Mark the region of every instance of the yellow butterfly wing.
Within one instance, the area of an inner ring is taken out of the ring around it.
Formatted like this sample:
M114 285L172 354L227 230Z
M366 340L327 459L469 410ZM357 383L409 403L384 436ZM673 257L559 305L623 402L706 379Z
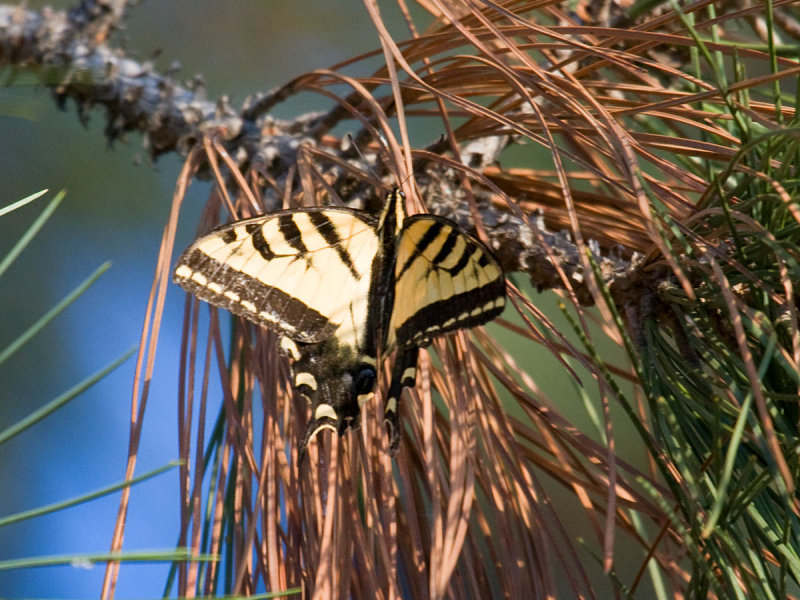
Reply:
M315 343L336 335L341 344L359 348L364 339L373 259L378 250L374 219L364 213L344 208L312 208L292 210L240 221L220 227L196 240L180 257L175 270L174 281L199 298L299 342Z
M501 313L505 305L505 281L502 268L488 249L450 220L432 215L416 215L406 219L397 244L395 271L395 299L386 345L389 351L394 347L408 348L427 345L433 336L486 323Z

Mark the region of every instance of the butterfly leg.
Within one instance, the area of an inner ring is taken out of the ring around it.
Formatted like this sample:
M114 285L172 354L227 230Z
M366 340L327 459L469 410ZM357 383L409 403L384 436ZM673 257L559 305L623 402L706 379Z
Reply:
M310 403L312 410L312 414L299 448L299 463L303 462L308 444L313 440L316 435L324 429L339 430L339 418L336 410L330 402L327 386L322 382L324 389L320 389L320 380L318 376L320 356L324 356L324 350L321 346L312 344L300 346L285 338L281 342L281 349L293 359L292 366L293 388Z
M388 452L393 455L399 447L401 435L399 416L399 402L403 389L414 387L416 380L416 370L418 354L417 347L399 352L393 367L391 383L387 395L384 407L384 422L389 443Z
M329 429L335 432L338 432L338 420L335 411L331 405L320 401L314 409L313 415L306 428L306 431L300 446L299 462L302 463L305 457L308 444L311 442L318 433L325 429Z

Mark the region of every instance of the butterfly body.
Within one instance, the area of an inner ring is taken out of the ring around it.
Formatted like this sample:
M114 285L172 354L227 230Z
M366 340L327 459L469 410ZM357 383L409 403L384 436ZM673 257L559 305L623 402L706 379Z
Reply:
M361 405L372 397L377 378L378 360L398 350L385 405L385 419L389 428L391 449L399 442L397 407L402 388L414 386L418 348L428 345L434 336L487 322L504 310L505 284L502 269L488 250L449 219L428 215L406 216L403 194L396 189L387 195L386 203L379 217L348 208L310 208L285 211L224 225L196 240L179 258L173 280L202 299L282 334L281 348L292 358L293 387L310 401L312 414L302 447L321 429L328 428L342 433L357 422Z

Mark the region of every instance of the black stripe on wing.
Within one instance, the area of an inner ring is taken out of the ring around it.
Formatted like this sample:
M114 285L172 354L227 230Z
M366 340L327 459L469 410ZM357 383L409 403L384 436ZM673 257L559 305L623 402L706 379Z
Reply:
M288 244L297 251L298 256L308 253L308 249L303 241L302 233L295 222L295 213L283 213L277 217L278 228L281 233Z
M277 256L271 249L263 234L262 228L260 223L251 223L245 226L246 233L250 234L253 246L267 262ZM227 230L222 240L229 244L233 243L236 239L234 229Z
M260 325L274 330L296 341L307 343L317 342L331 336L338 326L314 309L276 287L268 285L250 276L213 259L199 249L194 249L182 258L174 279L185 289L201 299Z
M340 259L348 268L355 279L359 280L362 275L356 268L353 262L351 254L344 246L336 228L331 221L329 217L322 212L309 212L309 217L319 233L331 247L335 249Z
M418 346L426 346L435 336L460 329L473 327L485 324L501 314L505 307L505 280L497 280L485 286L467 291L444 300L437 301L421 307L409 318L397 328L396 333L398 347L407 348Z
M413 252L399 269L397 273L397 279L403 276L419 256L423 255L433 241L435 241L445 226L445 224L439 221L432 221L428 229L417 244Z

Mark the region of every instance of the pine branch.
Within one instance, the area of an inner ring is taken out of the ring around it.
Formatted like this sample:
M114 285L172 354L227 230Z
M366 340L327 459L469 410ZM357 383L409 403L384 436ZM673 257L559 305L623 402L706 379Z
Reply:
M112 25L111 17L119 18L123 3L83 2L80 6L69 11L30 11L18 6L0 5L0 64L18 69L25 68L38 74L43 84L49 88L61 107L70 99L76 103L81 121L86 121L92 108L99 105L106 109L106 135L110 143L119 139L128 131L139 131L143 136L153 158L175 150L183 154L207 131L214 130L223 140L230 140L240 135L243 127L241 120L223 99L215 103L204 99L202 84L196 81L186 88L167 75L159 74L151 64L138 62L127 57L123 51L106 43L107 34Z
M71 100L75 102L81 122L88 122L91 109L102 105L106 114L105 135L111 144L131 132L140 132L152 159L174 151L183 156L205 136L212 135L244 171L249 168L268 172L281 188L295 172L300 146L320 149L322 136L345 115L339 106L325 114L308 114L290 121L276 120L267 112L276 104L289 98L300 84L296 80L275 91L250 98L239 110L233 108L225 96L213 101L206 98L201 78L183 85L169 74L160 73L151 63L135 61L107 41L124 10L125 2L108 0L100 2L86 1L69 11L30 11L17 6L0 5L0 64L36 72L62 108ZM474 188L479 214L490 243L507 272L526 272L537 289L563 288L568 280L581 304L593 304L577 246L567 232L549 231L540 215L532 218L492 202L498 196L487 188ZM423 159L416 166L417 183L430 211L453 219L468 230L476 231L459 174L437 162ZM625 279L625 288L635 271L636 253L604 249L597 243L590 246L606 282L613 290L616 281ZM489 136L472 140L462 151L471 163L492 164L509 142L509 136ZM323 147L333 166L355 160L352 144L327 144ZM352 185L343 169L337 171L335 189ZM272 196L263 200L268 208L281 199L271 190ZM197 175L201 180L211 177L207 164ZM351 199L354 203L369 202L356 193ZM368 161L376 159L375 154L365 153ZM373 189L366 193L377 198Z

